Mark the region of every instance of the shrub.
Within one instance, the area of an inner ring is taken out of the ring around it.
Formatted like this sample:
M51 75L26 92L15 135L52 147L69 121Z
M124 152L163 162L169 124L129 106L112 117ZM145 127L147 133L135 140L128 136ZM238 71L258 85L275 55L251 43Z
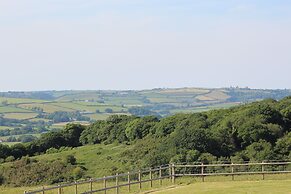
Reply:
M75 179L79 179L83 177L84 175L84 171L81 167L77 166L79 167L74 168L72 172L73 175Z
M64 163L67 164L75 165L76 163L76 158L72 155L67 155L64 159Z
M5 162L11 162L15 160L15 157L13 156L8 156L5 160Z
M54 148L50 148L46 150L46 154L48 154L57 153L58 151L58 149Z

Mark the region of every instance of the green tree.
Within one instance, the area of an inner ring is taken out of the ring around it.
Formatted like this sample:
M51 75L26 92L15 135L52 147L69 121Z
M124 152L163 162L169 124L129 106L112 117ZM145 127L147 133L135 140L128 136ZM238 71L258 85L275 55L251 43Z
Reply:
M75 165L77 160L76 159L73 155L67 155L66 157L65 155L64 162L66 164L68 164Z
M246 156L252 161L258 161L260 162L266 160L270 160L274 159L274 154L273 152L271 143L265 141L265 140L261 140L257 142L255 142L247 147L246 150Z
M275 151L280 159L290 160L291 158L291 132L289 132L289 133L285 135L285 136L281 138L276 142Z
M84 131L85 127L83 125L77 124L67 124L61 132L62 133L65 140L66 141L66 145L64 146L75 147L80 145L80 144L79 140L82 132Z

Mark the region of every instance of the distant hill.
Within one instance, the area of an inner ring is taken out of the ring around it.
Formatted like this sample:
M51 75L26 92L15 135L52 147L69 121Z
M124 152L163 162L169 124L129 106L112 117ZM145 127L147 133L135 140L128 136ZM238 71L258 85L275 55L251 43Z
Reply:
M291 95L291 90L268 90L260 89L238 88L219 88L215 89L205 88L181 88L167 89L157 88L159 89L145 90L133 90L117 91L113 90L79 91L45 91L23 92L4 92L0 93L0 102L2 104L0 113L6 113L12 111L5 111L5 106L11 106L22 109L22 110L16 110L13 112L23 112L23 109L30 112L37 112L31 109L40 108L46 113L51 113L57 111L78 111L89 114L89 113L94 114L89 116L97 118L95 113L98 109L97 113L132 113L128 110L132 107L142 107L162 115L168 115L177 112L194 112L206 110L218 107L228 107L236 104L256 101L268 98L276 99L278 100L284 97ZM106 107L112 109L112 111L108 110L105 112Z
M97 120L103 120L107 118L111 115L122 114L142 116L153 115L160 117L166 116L181 112L199 112L206 111L211 109L226 108L240 104L270 98L278 100L291 95L291 90L270 90L242 88L230 88L159 88L148 90L125 90L121 91L111 90L88 90L80 91L76 90L60 91L44 91L22 92L0 92L0 140L7 140L1 136L19 135L29 133L42 133L52 129L56 129L60 128L69 122L78 122L87 123Z

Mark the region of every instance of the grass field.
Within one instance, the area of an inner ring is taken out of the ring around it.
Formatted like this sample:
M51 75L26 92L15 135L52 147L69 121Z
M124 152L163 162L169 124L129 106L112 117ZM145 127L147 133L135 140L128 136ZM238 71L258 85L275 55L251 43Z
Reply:
M17 113L28 112L32 112L29 110L27 110L20 108L12 106L0 106L0 113Z
M34 118L39 114L35 113L6 113L5 115L4 113L4 118L15 119L21 120L26 119L30 119Z
M106 119L111 115L107 114L86 114L86 116L91 118L93 120L104 120Z
M20 107L24 109L31 109L36 107L39 108L43 109L44 112L51 113L58 111L65 111L70 112L75 111L74 109L58 106L56 106L50 103L34 103L32 104L23 104L17 105Z
M224 180L218 181L221 177L213 178L216 180L209 180L205 182L200 182L195 179L191 178L181 178L177 180L177 184L172 184L169 179L165 179L162 181L162 185L159 185L159 181L153 181L153 186L151 189L149 186L149 182L145 183L142 183L142 188L143 189L139 190L138 185L131 185L131 192L128 192L128 187L123 187L119 190L121 194L130 193L141 193L146 194L150 193L157 194L291 194L291 177L283 175L277 176L269 175L269 180L256 180L256 178L248 180L246 180L250 178L244 175L241 181L234 181ZM33 187L21 187L17 188L5 187L0 187L0 194L4 194L8 193L11 194L22 193L25 191L39 189L42 187L40 186ZM89 184L88 184L78 186L78 190L80 193L89 190ZM74 186L70 187L64 188L62 193L65 194L74 193ZM98 189L102 188L103 184L102 182L93 183L93 189ZM107 183L108 187L114 185L116 181L112 180ZM107 190L107 194L115 194L115 189ZM46 192L46 194L50 194L57 193L57 190L55 190L50 192ZM125 183L121 180L120 184ZM222 177L223 180L226 177Z
M220 103L222 104L217 104L206 106L196 107L180 109L174 109L170 111L170 112L174 114L176 113L183 112L187 113L196 112L201 112L217 109L221 109L228 108L239 105L239 103Z
M172 188L166 189L152 193L159 194L291 194L291 180L267 180L265 181L239 181L217 182L212 182L196 183L188 185L182 185Z
M7 101L8 104L13 104L28 103L40 103L45 102L45 101L37 99L33 99L21 98L12 98L0 97L0 102Z
M108 145L103 145L97 144L95 145L88 145L80 147L77 147L71 150L58 153L50 154L46 154L34 157L39 160L43 160L47 161L52 160L59 158L62 158L67 155L74 155L76 158L78 163L81 164L88 169L85 176L96 177L100 177L114 173L111 169L126 169L130 166L126 166L121 159L120 154L130 147L125 145L120 145L116 146L112 144Z
M0 126L0 130L9 129L12 127L6 126Z

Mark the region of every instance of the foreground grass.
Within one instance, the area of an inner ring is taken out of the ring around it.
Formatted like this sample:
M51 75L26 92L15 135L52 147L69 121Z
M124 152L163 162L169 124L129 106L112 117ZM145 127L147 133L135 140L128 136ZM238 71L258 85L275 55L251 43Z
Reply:
M274 194L272 193L281 194L291 194L291 174L282 174L278 175L269 175L265 176L265 180L262 180L262 175L248 175L236 176L234 181L232 181L230 176L206 177L205 182L202 182L200 178L183 177L176 180L176 184L172 184L169 179L164 179L161 186L158 181L153 181L153 186L154 187L150 188L149 183L142 183L142 187L141 191L138 187L138 184L131 186L131 192L128 191L128 187L123 187L119 190L121 194L130 193L142 193L171 194L240 194ZM8 193L11 194L22 193L26 190L27 191L31 190L40 189L41 185L37 187L22 187L18 188L0 187L0 194ZM88 184L85 184L78 186L78 193L89 191L90 185ZM71 186L63 189L61 194L75 193L75 187ZM99 182L93 183L93 189L99 189L103 188L103 181ZM107 182L107 186L115 186L115 180L110 180L112 181ZM116 192L115 188L107 191L107 194L113 194ZM53 194L58 192L56 190L46 192L46 194ZM120 184L125 183L121 180Z
M182 185L172 188L166 189L152 193L161 194L276 194L291 194L291 180L266 180L264 181L239 181L217 182L212 182L196 183L188 185Z

